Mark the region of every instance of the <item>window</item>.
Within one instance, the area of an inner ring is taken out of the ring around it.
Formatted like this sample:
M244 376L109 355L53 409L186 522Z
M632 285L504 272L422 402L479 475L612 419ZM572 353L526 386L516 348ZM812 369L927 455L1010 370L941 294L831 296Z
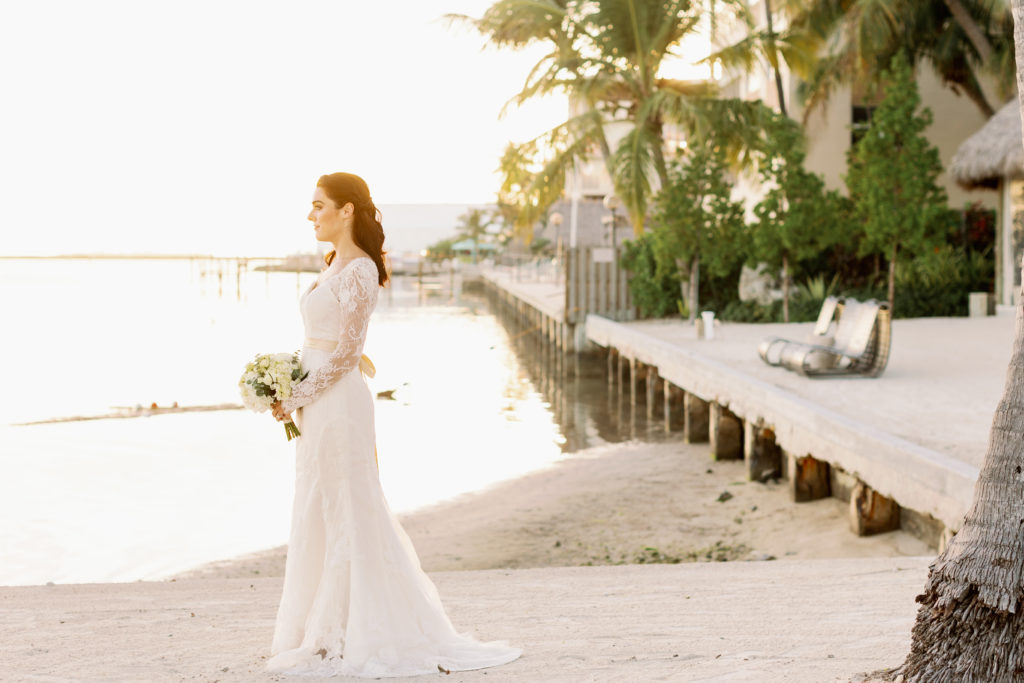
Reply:
M851 112L851 146L854 146L863 136L869 128L873 113L876 108L875 106L853 105Z

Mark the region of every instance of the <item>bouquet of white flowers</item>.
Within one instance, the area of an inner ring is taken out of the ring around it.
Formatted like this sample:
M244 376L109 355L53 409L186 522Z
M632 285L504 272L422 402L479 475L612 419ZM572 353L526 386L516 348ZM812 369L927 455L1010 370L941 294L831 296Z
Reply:
M263 412L269 409L275 401L283 401L291 396L293 385L309 374L302 371L298 353L258 354L254 360L248 363L239 382L243 404L248 408L256 412ZM293 421L285 422L286 437L289 441L301 434Z

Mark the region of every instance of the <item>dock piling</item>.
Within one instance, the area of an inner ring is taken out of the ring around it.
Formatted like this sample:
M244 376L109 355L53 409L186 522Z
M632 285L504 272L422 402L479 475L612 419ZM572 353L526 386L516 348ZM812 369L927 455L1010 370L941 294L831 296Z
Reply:
M683 406L684 416L683 436L686 443L700 443L709 441L709 404L687 390L684 396Z
M671 433L671 405L672 391L670 382L666 379L662 378L663 390L663 410L664 430L666 434Z
M638 364L635 358L630 358L629 361L630 387L630 399L631 411L635 412L637 401L638 378L637 375Z
M646 405L647 419L649 424L653 422L655 399L655 390L658 377L658 368L650 364L647 368L645 381Z
M898 529L900 525L900 509L898 504L892 499L882 495L862 482L858 482L851 495L849 513L849 519L851 530L858 536L872 535Z
M744 458L748 481L764 481L768 478L782 476L782 450L776 443L774 431L764 426L760 421L755 423L747 419L744 423L743 446Z
M830 491L829 463L819 460L811 456L798 457L786 453L787 478L790 484L790 492L794 502L807 502L830 496Z
M711 449L711 456L713 460L741 459L744 455L742 422L727 408L713 401L710 405L709 422L709 438Z

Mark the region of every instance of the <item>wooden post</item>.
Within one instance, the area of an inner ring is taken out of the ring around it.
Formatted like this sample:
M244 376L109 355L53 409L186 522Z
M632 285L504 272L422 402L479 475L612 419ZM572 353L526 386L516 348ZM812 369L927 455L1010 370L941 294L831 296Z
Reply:
M620 351L617 354L617 392L620 404L624 393L624 381L625 367L627 360Z
M686 443L708 442L709 438L709 404L690 392L686 392L684 396L684 417L683 436Z
M782 449L776 444L774 432L760 424L748 420L743 423L744 431L744 458L748 481L764 481L772 477L782 477Z
M648 366L645 380L646 384L646 410L648 423L653 422L655 398L655 388L658 378L658 369L654 366Z
M608 379L609 390L614 386L615 382L616 367L615 362L617 353L613 347L609 346L607 350L607 381Z
M711 455L713 460L739 459L743 457L743 429L742 422L726 408L716 403L711 403L710 408L709 438L711 447Z
M786 454L787 476L790 486L791 495L794 502L806 502L830 496L829 466L827 462L818 460L809 455L798 458L790 454Z
M637 401L637 381L638 383L637 370L638 364L635 358L629 358L630 386L630 394L631 412L635 412Z
M671 433L671 400L672 392L671 385L666 378L662 378L663 390L663 414L664 430L666 434Z
M895 530L900 527L900 509L893 499L883 496L862 482L858 482L851 495L849 513L849 520L852 531L859 536L865 536Z

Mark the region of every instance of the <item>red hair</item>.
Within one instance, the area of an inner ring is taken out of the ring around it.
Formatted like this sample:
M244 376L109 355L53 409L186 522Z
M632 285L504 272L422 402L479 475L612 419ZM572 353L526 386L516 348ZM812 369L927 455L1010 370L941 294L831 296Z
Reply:
M383 243L385 238L381 222L382 214L373 203L367 184L362 178L353 174L340 172L321 176L316 183L334 203L339 209L352 202L354 209L354 217L352 237L357 246L367 253L377 266L379 278L379 283L382 287L389 278L384 261ZM335 251L332 250L325 255L325 262L329 265L335 257Z

